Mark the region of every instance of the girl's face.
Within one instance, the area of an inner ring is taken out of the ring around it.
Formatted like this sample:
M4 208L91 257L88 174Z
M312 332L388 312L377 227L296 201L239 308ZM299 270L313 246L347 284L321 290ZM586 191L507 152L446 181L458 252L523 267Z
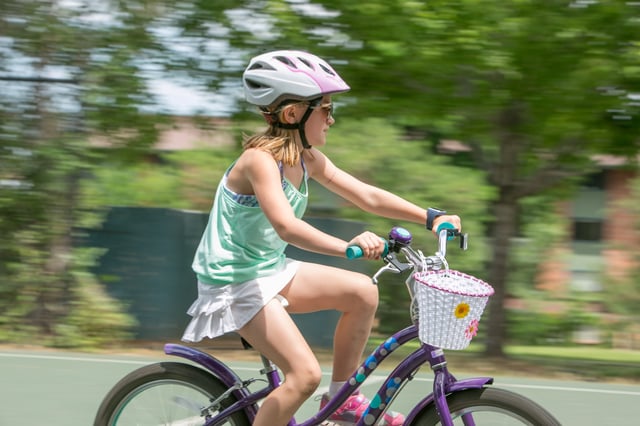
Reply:
M323 146L326 142L326 135L329 129L335 122L335 121L332 115L333 107L330 96L324 96L321 102L317 106L313 107L313 111L306 122L305 129L306 136L308 141L311 146Z
M330 126L335 123L332 113L332 105L330 96L324 96L318 106L312 107L312 111L305 124L305 133L308 143L312 146L323 146L326 142L326 134ZM299 122L302 118L310 105L306 103L293 104L289 111L285 111L285 119L290 123Z

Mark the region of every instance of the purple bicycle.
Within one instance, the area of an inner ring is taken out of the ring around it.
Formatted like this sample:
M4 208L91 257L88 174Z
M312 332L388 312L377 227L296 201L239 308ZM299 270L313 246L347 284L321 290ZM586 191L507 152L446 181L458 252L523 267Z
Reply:
M492 387L493 379L489 377L456 379L448 369L443 349L464 349L477 332L478 322L488 298L494 291L489 285L471 276L449 269L445 256L448 240L458 237L461 249L466 249L468 236L448 227L439 231L438 252L429 257L411 247L411 234L404 228L394 227L389 234L388 250L384 257L384 264L372 279L376 283L380 275L386 272L399 273L412 270L405 283L412 300L410 311L413 325L395 333L371 353L343 387L326 405L310 418L301 422L291 419L289 426L333 425L328 418L376 369L393 351L407 342L417 339L422 343L418 348L398 363L379 388L358 426L375 425L409 380L413 378L423 366L428 365L434 373L433 388L424 390L424 396L406 416L405 425L423 426L440 425L517 425L552 426L561 424L540 405L516 393ZM263 367L260 378L242 379L229 367L211 355L190 347L168 343L164 349L166 354L183 358L191 362L161 362L142 367L121 379L105 397L96 415L94 426L162 425L199 426L229 425L236 426L251 425L262 399L281 384L281 377L275 365L262 355ZM350 247L346 255L352 258L359 257L359 247ZM249 389L257 382L265 383L256 390Z

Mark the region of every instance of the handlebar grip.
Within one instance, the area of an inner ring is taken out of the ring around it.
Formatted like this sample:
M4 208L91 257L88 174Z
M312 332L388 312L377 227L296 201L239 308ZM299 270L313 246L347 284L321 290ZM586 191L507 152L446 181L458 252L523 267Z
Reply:
M363 253L363 251L359 246L355 245L353 246L349 246L346 250L346 257L349 259L356 259L362 257Z
M363 252L362 248L356 245L352 245L352 246L347 247L345 254L348 259L356 259L362 257L364 253ZM385 239L384 241L385 247L383 252L382 255L383 257L387 255L388 253L388 243Z

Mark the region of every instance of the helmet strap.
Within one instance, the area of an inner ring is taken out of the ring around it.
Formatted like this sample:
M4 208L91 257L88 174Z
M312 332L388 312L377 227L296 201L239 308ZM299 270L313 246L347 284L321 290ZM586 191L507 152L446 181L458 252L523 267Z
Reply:
M309 102L309 105L303 116L299 122L295 123L282 123L278 121L275 125L280 128L298 130L302 144L304 149L310 149L311 147L307 140L304 128L307 121L313 111L314 107L318 105L321 101L323 97L319 97Z

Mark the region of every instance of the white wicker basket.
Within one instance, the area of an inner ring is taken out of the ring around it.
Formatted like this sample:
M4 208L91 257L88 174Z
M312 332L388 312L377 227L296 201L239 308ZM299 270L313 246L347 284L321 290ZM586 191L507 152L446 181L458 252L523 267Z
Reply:
M459 350L466 348L477 332L479 321L489 297L494 293L493 288L482 280L455 270L441 270L418 273L414 276L416 284L416 295L419 312L419 337L422 342L444 349Z

